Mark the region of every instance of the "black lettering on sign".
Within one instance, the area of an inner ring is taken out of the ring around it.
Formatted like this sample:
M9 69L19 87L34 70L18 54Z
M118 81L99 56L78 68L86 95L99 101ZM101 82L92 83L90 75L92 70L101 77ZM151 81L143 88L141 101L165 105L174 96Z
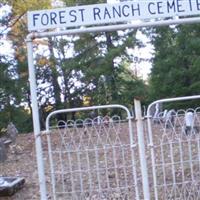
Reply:
M162 3L164 2L157 2L157 6L158 14L164 14L164 12L162 10Z
M111 16L107 8L105 8L104 13L104 19L108 19L107 18L111 19Z
M152 2L148 4L148 10L150 14L155 15L156 14L155 9L155 3ZM154 9L153 10L153 8L154 8Z
M113 5L113 15L114 19L116 16L121 17L121 10L119 5L118 7L118 11L117 9L117 7L116 9Z
M138 3L136 9L133 3L131 6L132 10L132 16L135 16L137 14L135 12L139 13L138 14L139 17L140 15L140 7Z
M122 10L123 16L128 17L130 15L130 11L129 13L127 9L131 9L130 8L128 5L124 5L122 8Z
M200 4L199 0L196 0L197 10L200 10Z
M100 9L96 7L94 8L93 9L94 20L97 20L97 17L100 21L101 20L100 11Z
M86 9L79 9L79 10L81 14L81 19L83 23L84 20L84 10Z
M181 4L182 0L177 0L177 11L180 12L184 12L186 10L182 9L182 2Z
M66 23L65 20L65 11L59 11L59 18L60 24L65 24Z
M50 21L51 25L56 24L57 24L56 20L57 16L57 13L53 12L51 12L50 15Z
M76 14L76 10L71 10L69 13L69 15L73 18L69 21L72 22L76 22L77 18Z
M176 12L175 3L173 0L171 3L171 5L169 1L167 1L167 11L169 14L171 10L174 12Z
M45 13L44 13L41 18L41 24L45 26L49 24L49 16Z
M189 0L190 11L192 11L192 4L191 0Z
M41 15L37 14L33 14L33 26L37 25L36 24L36 20L38 20L38 17Z

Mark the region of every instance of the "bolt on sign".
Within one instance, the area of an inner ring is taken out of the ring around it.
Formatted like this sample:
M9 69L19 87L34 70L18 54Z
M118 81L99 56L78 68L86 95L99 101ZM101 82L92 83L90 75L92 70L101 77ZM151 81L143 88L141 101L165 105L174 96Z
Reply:
M96 25L112 23L126 22L136 20L143 20L159 18L173 17L177 16L181 17L187 17L196 15L200 15L200 0L137 0L133 1L128 1L112 4L97 4L71 7L52 9L47 10L31 11L28 12L28 30L31 31L43 30L46 29L74 27L86 25Z

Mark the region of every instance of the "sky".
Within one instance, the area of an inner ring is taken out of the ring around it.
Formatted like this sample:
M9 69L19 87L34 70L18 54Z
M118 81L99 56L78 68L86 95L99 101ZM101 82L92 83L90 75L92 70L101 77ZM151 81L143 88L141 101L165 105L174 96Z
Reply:
M10 41L8 41L6 37L6 32L9 30L5 30L5 27L1 26L0 27L0 34L3 34L3 36L0 41L0 55L4 55L7 56L12 55L13 51L12 49L12 45ZM2 6L4 7L0 7L0 18L2 18L5 14L6 16L8 12L9 14L10 8L9 6Z
M150 42L148 38L143 34L142 35L141 31L138 31L136 37L136 38L140 40L144 43L144 47L140 48L141 49L135 48L134 50L130 50L133 55L139 58L144 59L151 59L153 56L154 50L153 46L148 42ZM137 72L137 75L146 80L148 79L148 75L151 71L152 64L148 61L143 61L139 63L140 62L133 61L132 67L134 71L136 68ZM107 3L118 3L121 1L119 0L107 0ZM126 0L122 0L124 1Z
M148 79L148 75L151 71L151 69L152 65L150 61L146 61L149 60L153 57L154 49L152 44L151 46L149 39L145 35L140 32L142 31L137 31L136 38L140 40L144 43L144 47L140 48L141 49L135 48L133 51L134 56L135 56L142 59L148 59L145 61L141 61L140 63L136 62L133 61L133 67L137 67L136 68L138 72L138 75L142 77L145 81L146 80Z

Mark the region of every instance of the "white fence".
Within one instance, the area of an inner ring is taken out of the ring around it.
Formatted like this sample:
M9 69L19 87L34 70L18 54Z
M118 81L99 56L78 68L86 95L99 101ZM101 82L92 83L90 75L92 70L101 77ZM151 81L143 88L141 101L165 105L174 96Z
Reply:
M50 195L54 200L59 199L71 199L75 200L86 199L93 199L97 200L110 199L142 199L141 174L139 166L138 156L136 141L134 137L131 119L131 115L126 107L118 105L111 105L107 106L102 106L82 108L55 111L49 115L46 122L47 130L46 134L49 154L48 159L50 163L46 165L46 176L51 178L47 182L51 183L48 186ZM57 115L65 113L77 112L100 111L103 109L121 109L123 117L115 116L113 117L108 115L91 119L86 116L84 120L69 121L60 123L60 128L55 121Z
M153 103L149 106L147 114L148 126L148 143L147 154L149 159L148 162L148 167L152 169L149 173L150 186L150 190L152 199L183 199L187 200L192 199L200 199L200 128L200 109L175 110L169 115L163 118L163 115L158 115L156 120L151 117L150 114L151 107L157 103L165 103L165 105L170 102L172 107L175 101L191 100L200 98L200 96L194 96L192 97L186 97L160 100Z
M171 99L165 99L154 102L148 107L147 114L147 119L142 119L140 105L135 99L135 109L136 119L131 118L130 112L126 107L119 105L113 105L79 108L56 111L50 114L46 121L47 132L46 130L47 141L43 139L43 148L48 155L44 154L47 160L45 168L46 170L46 181L49 196L54 200L61 199L77 200L82 199L108 200L127 199L133 200L148 199L175 199L179 200L200 199L200 108L196 108L184 110L178 110L174 108L173 112L158 113L156 118L150 115L151 107L158 103L171 103L171 107L177 101L200 99L200 96L194 96ZM78 119L74 121L71 120L58 122L56 119L59 114L68 114L72 112L85 113L82 120ZM94 111L101 114L103 109L111 110L116 109L120 110L120 118L118 115L112 116L108 114L95 116L89 117L89 112Z

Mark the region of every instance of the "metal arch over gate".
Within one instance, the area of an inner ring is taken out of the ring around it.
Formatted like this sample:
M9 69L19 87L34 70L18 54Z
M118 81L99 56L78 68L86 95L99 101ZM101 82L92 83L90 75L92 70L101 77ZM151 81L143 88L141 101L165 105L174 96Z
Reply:
M147 8L149 8L149 14L153 14L152 21L149 17L148 23L145 18L140 18L138 15L138 19L145 20L138 23L131 22L133 20L137 20L137 16L131 16L134 18L125 19L117 21L110 21L113 22L122 22L123 24L91 27L84 27L66 30L62 31L60 30L49 32L33 32L28 35L26 39L27 44L28 56L29 77L30 83L30 87L32 107L33 123L34 128L35 140L37 159L37 163L39 178L39 184L40 188L41 200L47 200L46 183L44 171L46 170L44 168L43 153L41 137L41 132L39 120L39 112L37 100L37 90L35 69L34 65L33 48L33 40L37 38L41 38L51 36L71 35L76 34L88 33L106 31L112 31L129 29L142 27L161 26L175 24L181 24L200 23L200 17L182 18L178 19L173 16L191 16L199 14L199 10L196 2L194 1L186 1L180 1L176 1L177 10L174 5L169 4L168 7L175 11L170 12L166 15L160 9L156 14L154 10L150 10L150 6L153 6L154 2L151 2L151 5L147 3ZM56 12L54 12L50 15L51 17L51 22L57 25L56 18ZM64 21L61 21L65 18L63 15L63 11L60 11L59 14L61 22L63 28L66 27ZM34 25L40 15L39 13L34 13L33 11L34 17L30 20L36 20L31 24ZM156 17L161 19L166 16L171 19L167 20L161 20L159 21L155 20ZM70 12L72 17L78 7L74 7L73 11ZM159 1L157 7L160 8L162 1ZM126 8L132 4L128 0ZM49 18L48 17L47 13L43 17ZM29 18L28 24L31 23ZM166 5L162 7L166 9ZM123 22L127 21L129 23L123 23ZM74 24L74 28L78 26ZM143 155L142 148L140 150ZM46 23L42 22L43 24L47 24L47 20ZM143 194L147 196L150 194ZM135 0L134 3L138 3ZM83 10L80 12L83 14ZM97 17L98 15L98 9L97 11ZM142 131L139 128L138 131ZM123 3L119 3L118 6L121 4ZM184 3L180 5L181 2ZM85 9L84 7L80 9ZM57 28L56 26L52 28ZM143 186L145 185L143 181ZM140 142L142 143L142 139ZM37 29L31 29L36 30ZM145 190L148 191L148 189Z

